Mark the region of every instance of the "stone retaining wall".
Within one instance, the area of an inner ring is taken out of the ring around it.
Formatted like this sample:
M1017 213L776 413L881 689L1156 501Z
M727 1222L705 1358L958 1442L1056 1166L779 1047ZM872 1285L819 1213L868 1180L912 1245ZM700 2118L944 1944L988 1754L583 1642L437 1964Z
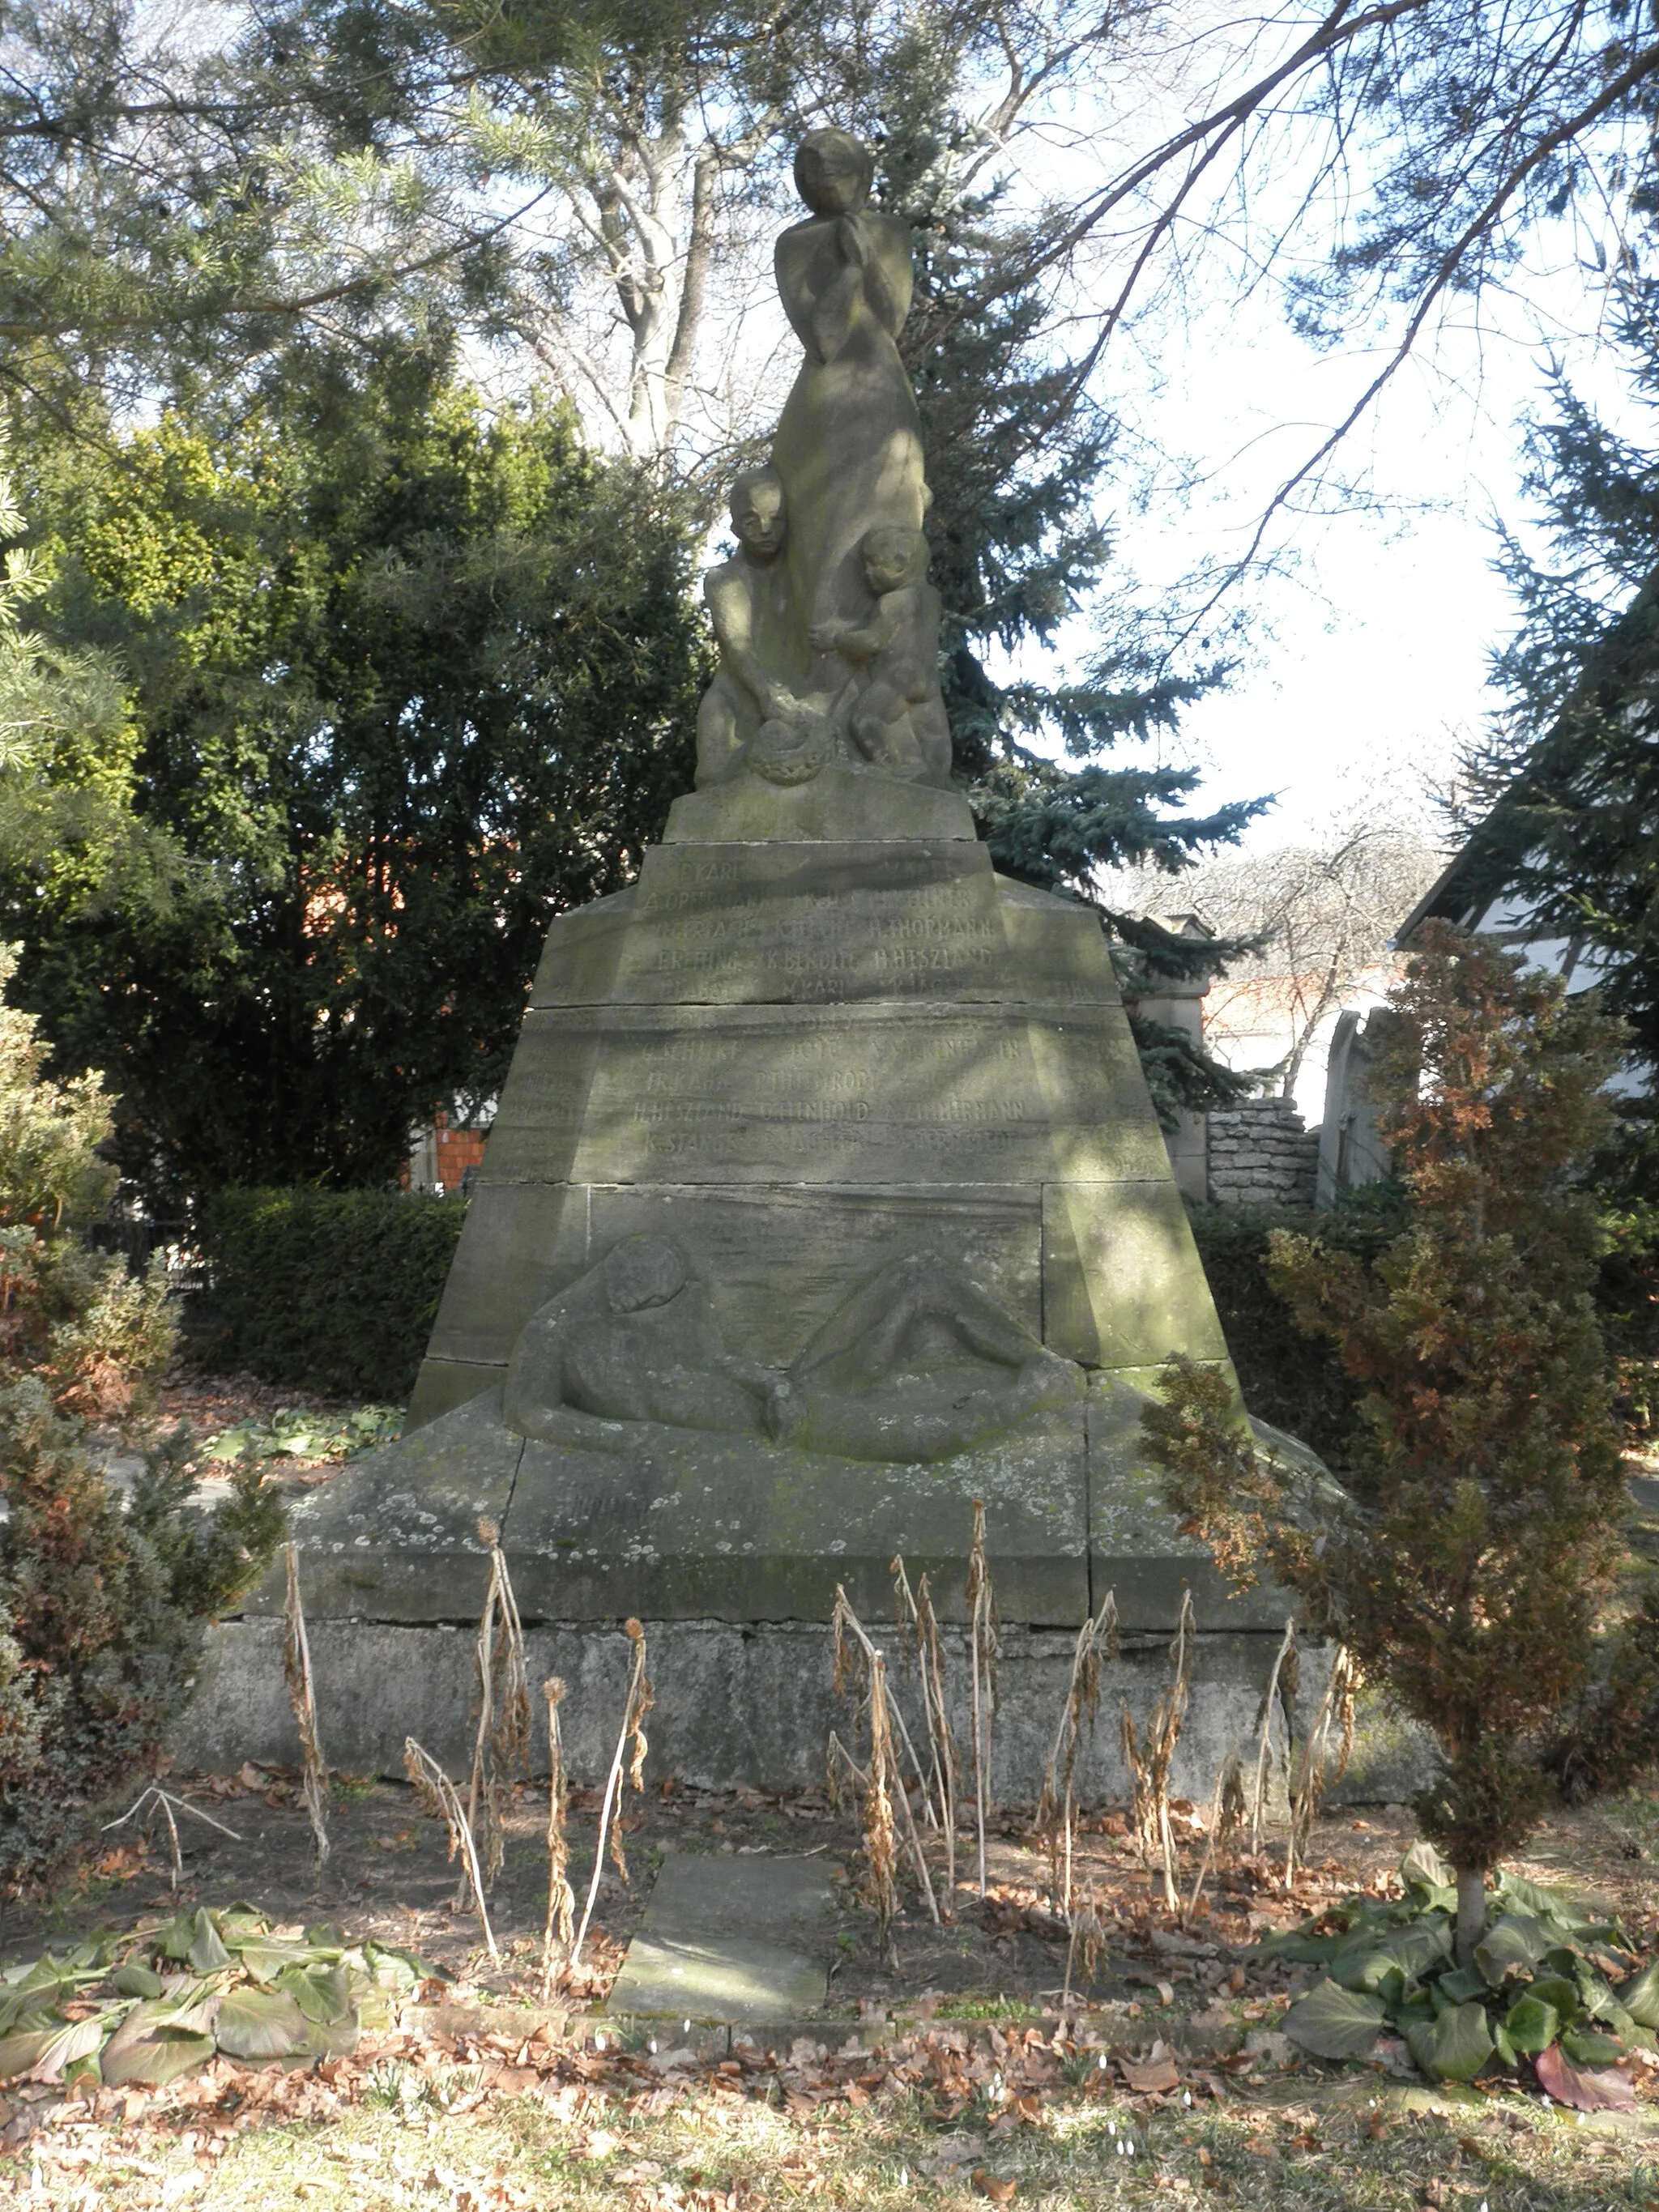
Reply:
M1255 1097L1241 1101L1232 1108L1212 1110L1208 1117L1208 1191L1211 1202L1226 1205L1311 1207L1315 1202L1319 1158L1319 1132L1307 1132L1291 1101L1279 1097Z

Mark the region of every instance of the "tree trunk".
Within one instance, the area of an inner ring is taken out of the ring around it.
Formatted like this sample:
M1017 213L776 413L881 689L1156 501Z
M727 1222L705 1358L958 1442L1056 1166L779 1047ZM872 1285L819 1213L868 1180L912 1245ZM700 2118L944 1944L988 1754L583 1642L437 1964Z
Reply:
M1485 1931L1486 1918L1485 1869L1459 1868L1456 1871L1456 1897L1455 1956L1458 1966L1468 1968L1473 1963L1474 1948Z

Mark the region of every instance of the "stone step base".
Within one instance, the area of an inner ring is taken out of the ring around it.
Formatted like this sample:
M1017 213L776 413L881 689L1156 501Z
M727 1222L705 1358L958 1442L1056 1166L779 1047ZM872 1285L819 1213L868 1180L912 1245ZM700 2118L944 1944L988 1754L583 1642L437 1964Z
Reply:
M672 1774L694 1787L789 1790L822 1785L830 1730L854 1741L854 1717L834 1690L832 1637L817 1625L678 1621L644 1625L656 1705L648 1722L647 1782ZM454 1775L471 1761L474 1632L467 1627L323 1619L308 1626L324 1754L331 1767L355 1772L401 1773L404 1738L412 1735ZM229 1772L244 1761L297 1763L300 1749L283 1680L280 1620L226 1620L210 1632L198 1689L171 1743L175 1762L185 1768ZM561 1716L569 1771L579 1783L601 1782L616 1745L632 1649L619 1624L535 1626L526 1631L540 1771L546 1770L539 1683L555 1674L568 1685ZM1257 1712L1279 1638L1244 1631L1197 1637L1187 1720L1173 1764L1172 1794L1206 1804L1231 1745L1254 1764ZM1066 1698L1074 1637L1005 1623L990 1769L994 1798L1003 1803L1035 1801ZM1077 1762L1078 1796L1083 1804L1126 1802L1130 1786L1120 1750L1120 1702L1141 1726L1170 1678L1167 1640L1129 1637L1121 1659L1103 1669L1098 1720ZM1425 1742L1374 1707L1363 1708L1353 1759L1332 1802L1398 1802L1427 1778ZM969 1676L964 1631L945 1630L947 1683L959 1745L969 1745ZM918 1747L925 1737L915 1686L888 1630L871 1622ZM1318 1653L1307 1652L1301 1672L1302 1720L1310 1719L1322 1683Z

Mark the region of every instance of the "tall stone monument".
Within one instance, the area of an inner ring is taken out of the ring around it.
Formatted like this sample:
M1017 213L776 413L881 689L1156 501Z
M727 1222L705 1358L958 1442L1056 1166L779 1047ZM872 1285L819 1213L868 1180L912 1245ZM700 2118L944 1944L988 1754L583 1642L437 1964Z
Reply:
M1226 1352L1094 914L999 876L957 789L936 671L939 599L927 580L927 489L917 409L896 344L913 283L905 226L868 208L870 156L836 131L807 137L794 169L807 214L777 242L777 283L804 356L767 465L738 477L731 500L735 550L706 580L720 666L699 711L697 777L631 887L554 922L402 1442L344 1471L302 1514L309 1612L386 1621L459 1621L476 1613L485 1577L478 1515L498 1523L524 1615L549 1622L822 1623L841 1581L859 1606L884 1615L893 1554L930 1573L942 1614L959 1599L975 1499L982 1501L1005 1620L1072 1626L1110 1585L1127 1627L1172 1626L1183 1580L1206 1586L1210 1624L1244 1623L1157 1502L1137 1445L1140 1390L1170 1350L1221 1364Z

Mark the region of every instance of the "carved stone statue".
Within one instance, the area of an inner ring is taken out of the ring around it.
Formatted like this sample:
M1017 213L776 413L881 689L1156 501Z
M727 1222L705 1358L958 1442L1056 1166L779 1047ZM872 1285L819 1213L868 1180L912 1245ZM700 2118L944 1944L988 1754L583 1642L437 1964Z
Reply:
M788 664L792 653L793 597L787 566L781 558L788 532L782 481L770 466L744 471L733 482L730 520L740 549L734 557L708 572L703 592L720 655L720 667L701 702L697 721L697 784L704 788L735 773L763 723L793 712L798 703L777 672Z
M1051 1354L956 1267L928 1252L891 1261L847 1298L785 1370L773 1370L724 1352L709 1321L709 1293L676 1243L654 1235L625 1238L589 1273L535 1313L520 1334L509 1368L503 1409L508 1427L531 1438L573 1447L624 1453L637 1441L641 1425L751 1436L852 1460L910 1462L945 1458L1081 1395L1081 1373L1072 1363Z
M837 653L866 672L847 705L847 726L860 757L878 767L948 783L951 754L950 730L939 687L937 661L941 602L938 592L926 580L927 544L921 532L884 524L866 532L860 547L865 580L874 604L873 616L861 622L826 621L815 625L811 635L815 647Z
M801 142L794 179L811 215L778 239L775 266L783 306L805 354L780 420L769 467L744 473L732 486L732 518L740 551L711 572L704 586L722 662L699 713L698 787L750 774L781 785L811 781L829 761L889 776L948 786L951 745L936 671L941 602L926 579L927 550L922 527L928 502L917 404L896 343L914 288L907 224L867 207L874 167L868 151L844 132L820 129Z

